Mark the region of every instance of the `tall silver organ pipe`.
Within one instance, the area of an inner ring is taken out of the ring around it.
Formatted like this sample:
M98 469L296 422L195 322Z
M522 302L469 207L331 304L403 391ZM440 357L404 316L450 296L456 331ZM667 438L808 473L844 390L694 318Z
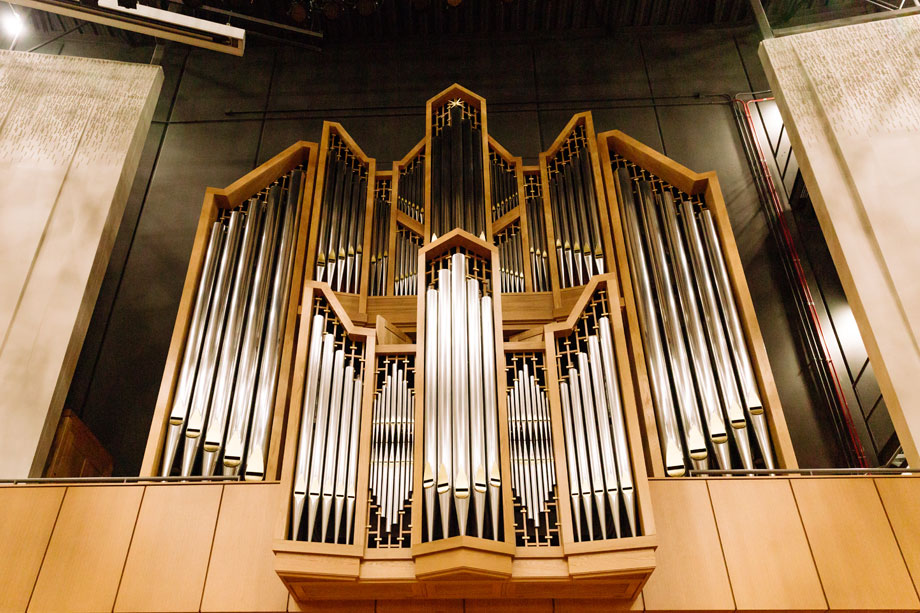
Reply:
M576 540L582 541L637 536L642 529L636 522L637 512L632 464L613 346L612 331L606 307L606 291L599 290L579 318L575 329L569 336L556 339L567 466L572 500L573 523Z
M349 339L343 326L324 303L318 300L313 309L295 466L291 513L291 537L297 540L333 543L353 543L357 476L357 458L363 390L363 343Z
M687 467L706 468L710 453L715 456L719 469L754 468L759 458L767 469L775 467L766 420L711 212L701 204L668 185L632 175L630 166L615 168L621 200L631 271L651 387L667 474L673 476L683 475ZM755 457L749 433L753 429L760 453Z
M336 134L330 136L330 147L326 154L323 194L320 206L320 223L318 231L315 279L327 283L336 292L358 293L360 284L360 272L363 265L363 239L366 203L368 195L368 166L356 157Z
M236 475L242 465L257 467L251 474L247 467L247 478L262 480L278 381L284 327L290 293L304 172L297 168L241 207L225 214L212 226L180 368L159 469L164 477L177 469L180 475L212 476L220 465L224 475ZM181 460L175 467L180 441L182 445Z
M700 220L712 270L715 280L723 313L731 341L732 353L741 383L747 409L767 468L775 468L769 432L762 402L760 398L754 373L733 295L720 244L711 212L705 208L700 215Z
M662 321L670 363L679 414L682 424L689 456L695 469L708 469L708 449L692 380L691 366L684 339L681 333L681 316L673 290L672 268L665 251L654 193L650 182L640 182L638 200L644 222L644 234L651 258L654 283L662 312Z
M172 466L189 408L193 387L201 353L203 336L210 306L218 264L226 237L226 226L217 220L212 225L202 271L198 286L183 357L169 418L166 440L161 461L161 475L168 475Z
M392 360L384 359L380 372L383 382L374 398L370 469L370 490L377 518L371 517L372 532L376 526L379 538L398 543L403 540L408 527L407 509L412 496L415 391L408 358L400 357Z
M719 304L714 291L713 284L705 250L695 218L692 202L683 201L681 211L681 219L691 256L710 347L712 347L723 408L741 458L742 466L747 469L753 468L753 463L747 429L747 424L741 402L740 392L737 386L726 336L722 325Z
M499 502L501 494L501 480L498 465L498 442L494 331L491 299L477 277L469 275L470 257L460 251L438 263L447 265L436 270L436 283L427 289L425 347L426 363L425 424L423 487L424 491L425 540L461 535L471 535L494 539L500 538Z
M710 355L697 305L697 296L686 252L678 224L677 213L672 194L664 191L658 199L674 271L675 284L680 307L684 317L685 330L692 359L691 369L695 376L700 400L700 407L711 447L714 451L720 469L731 469L728 434L723 416Z
M661 440L666 472L670 476L682 476L686 470L682 439L678 429L676 411L673 400L663 339L656 314L658 309L653 292L644 243L641 236L639 213L635 201L631 179L627 169L621 167L616 173L623 206L625 236L630 255L628 261L636 295L637 312L644 342L651 390Z

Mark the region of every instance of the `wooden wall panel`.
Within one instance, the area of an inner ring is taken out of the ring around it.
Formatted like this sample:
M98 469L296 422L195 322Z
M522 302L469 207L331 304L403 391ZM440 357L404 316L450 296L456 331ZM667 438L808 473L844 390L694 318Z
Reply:
M376 602L375 613L464 613L464 601L451 599L432 599L430 600L415 600L411 601L401 600L380 600Z
M780 479L737 480L733 479L710 479L708 485L737 608L741 610L761 609L794 610L825 609L826 603L788 480Z
M554 613L554 603L552 599L486 599L480 600L472 599L464 600L464 613Z
M657 566L643 589L645 608L651 610L700 609L715 610L734 610L734 605L728 574L723 560L718 533L705 481L698 479L649 480L651 498L659 544L656 554Z
M829 606L833 609L919 609L920 602L872 479L856 478L792 479L792 487Z
M875 483L887 515L916 588L920 591L920 477L893 477L875 479Z
M223 485L150 485L146 489L118 592L114 610L121 612L159 611L164 612L193 612L199 609Z
M20 612L26 610L64 495L65 487L34 487L20 486L0 489L0 612Z
M280 483L238 484L225 486L221 504L201 607L201 611L284 611L287 605L288 591L274 571L274 556L271 549L272 531L279 507Z
M35 613L68 611L73 613L108 611L112 609L144 491L144 486L119 486L73 487L67 489L28 610Z
M554 613L605 613L611 611L644 611L643 598L641 593L634 601L591 599L556 599L554 602Z
M289 599L288 612L317 613L339 613L346 611L349 613L375 613L375 608L376 602L372 600L340 601L326 601L318 600L310 602L298 603L292 597Z

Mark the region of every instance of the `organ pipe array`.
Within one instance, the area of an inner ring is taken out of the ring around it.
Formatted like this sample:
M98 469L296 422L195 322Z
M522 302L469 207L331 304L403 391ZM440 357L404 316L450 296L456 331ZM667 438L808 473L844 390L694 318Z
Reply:
M711 213L703 204L662 183L623 166L614 169L623 208L624 228L648 370L666 470L672 476L684 475L687 469L755 467L750 432L753 428L758 454L767 469L775 466L763 408Z
M378 356L377 390L374 396L372 424L369 488L372 499L370 510L370 538L373 547L404 547L409 545L409 511L411 504L414 460L415 419L415 376L412 357L407 355L393 356Z
M519 223L513 223L501 232L495 235L495 243L499 250L500 270L500 283L502 292L509 293L519 293L525 291L521 228Z
M381 296L386 294L387 268L389 261L388 247L390 230L390 212L391 180L387 178L381 178L376 181L372 231L369 285L369 295Z
M312 310L303 398L297 444L293 489L291 535L294 539L332 543L352 543L357 494L358 452L363 392L364 344L350 339L343 325L320 297ZM402 384L395 380L391 385L394 392ZM395 400L391 395L390 401L405 403L404 399Z
M599 212L593 181L593 173L590 153L587 144L584 125L577 125L560 150L547 163L549 182L548 187L552 213L560 280L562 287L572 287L586 284L591 277L605 272L604 253L598 216Z
M638 530L634 479L619 382L606 291L598 290L579 318L571 334L556 339L557 363L567 465L575 538L579 541L637 536Z
M425 361L423 502L424 508L424 541L458 535L470 535L497 540L502 538L500 512L502 480L499 456L499 436L494 328L490 273L485 261L474 255L458 251L429 264L430 278L426 288L424 353Z
M512 354L507 358L509 381L507 395L512 487L521 510L521 518L516 520L517 544L524 547L529 543L557 545L559 540L556 501L556 473L549 402L545 387L545 372L543 366L542 354Z
M325 166L325 178L321 203L316 256L315 280L327 282L333 290L348 293L357 293L360 287L361 270L363 263L363 249L364 225L368 185L368 166L353 153L339 136L333 133L330 137Z
M464 101L457 99L445 106L437 115L431 138L431 190L430 194L431 238L443 235L455 228L460 228L478 237L485 237L485 205L483 163L483 136L479 120L479 111Z
M403 228L398 228L396 238L396 264L395 295L415 295L417 291L418 252L422 245L422 238L411 231Z
M540 292L551 291L550 283L547 244L541 182L538 174L525 174L525 196L527 223L530 230L530 242L529 246L533 286L534 291Z
M407 360L385 360L381 374L384 382L374 397L370 468L370 490L377 507L381 532L399 534L403 531L405 512L412 492L415 392Z
M420 153L399 172L399 178L397 208L414 220L424 224L424 154Z
M171 406L159 474L170 475L176 468L181 476L217 474L238 475L242 467L246 480L260 480L264 477L275 397L277 390L284 328L292 276L304 172L297 168L237 209L225 212L212 226L192 310L187 337Z
M497 220L515 208L519 205L519 194L517 177L515 168L505 160L495 151L490 150L490 156L492 207L492 220Z

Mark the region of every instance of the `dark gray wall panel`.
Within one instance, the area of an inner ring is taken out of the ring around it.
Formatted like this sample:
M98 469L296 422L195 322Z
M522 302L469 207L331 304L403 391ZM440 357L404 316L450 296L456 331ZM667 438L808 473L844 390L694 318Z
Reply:
M643 39L642 43L651 83L652 94L656 97L691 96L698 94L732 94L749 90L749 85L732 36L720 31L698 32L654 35Z
M192 49L187 59L170 121L224 120L229 118L248 119L254 116L231 116L228 112L251 112L260 113L264 110L271 76L271 68L275 50L257 47L249 47L243 58L200 49Z
M574 101L586 106L597 100L650 98L651 94L638 37L626 34L604 39L549 40L535 45L536 83L537 93L541 102L556 101Z

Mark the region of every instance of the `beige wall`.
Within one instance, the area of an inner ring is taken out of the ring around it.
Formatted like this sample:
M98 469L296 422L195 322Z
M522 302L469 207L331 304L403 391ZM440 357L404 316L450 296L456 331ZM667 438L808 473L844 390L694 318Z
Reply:
M654 611L813 610L871 610L914 611L920 609L920 529L915 514L920 505L920 477L795 477L783 478L651 479L650 489L659 541L656 568L637 601L507 600L376 601L376 611L518 611L522 613L571 611L581 613L627 609ZM78 486L0 486L0 612L83 611L183 611L192 612L375 611L374 601L293 603L273 569L272 532L280 505L278 483L230 483Z
M855 315L894 424L910 465L920 466L920 269L920 218L916 185L920 172L920 97L920 64L916 55L920 44L920 16L910 16L822 30L764 41L759 51L829 247Z
M0 330L0 477L23 477L40 473L61 411L114 240L163 78L160 67L88 59L1 51L0 60Z

